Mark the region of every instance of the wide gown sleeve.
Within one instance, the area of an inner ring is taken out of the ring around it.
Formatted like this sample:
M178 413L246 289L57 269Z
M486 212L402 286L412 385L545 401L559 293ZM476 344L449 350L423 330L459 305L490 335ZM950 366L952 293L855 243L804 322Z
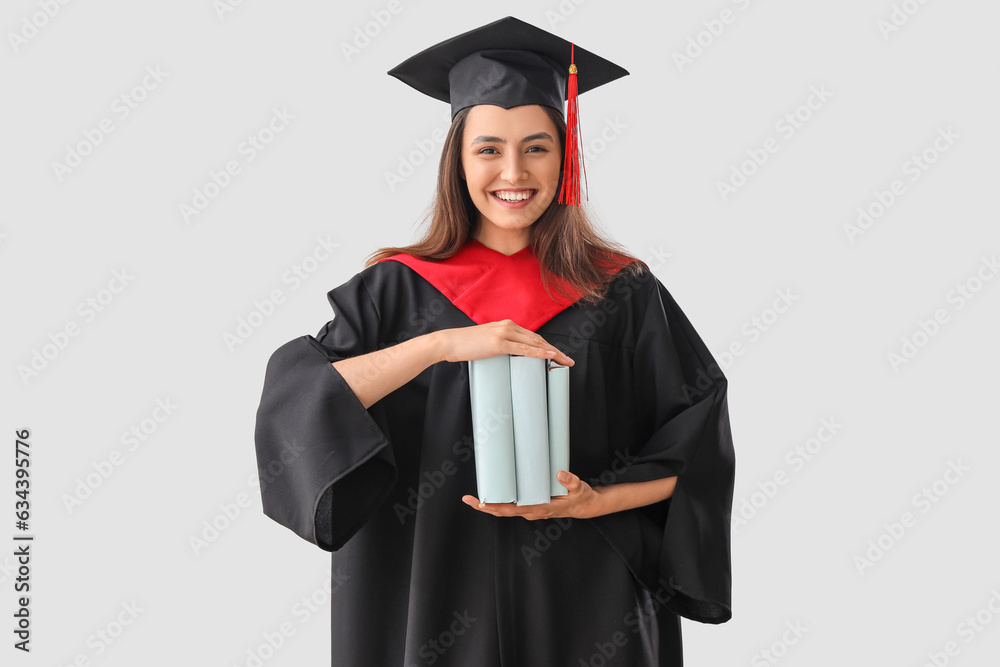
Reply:
M338 550L353 536L388 495L396 481L397 473L387 425L379 402L366 410L332 362L377 350L379 315L360 274L327 294L335 316L316 336L301 336L281 346L271 356L267 364L260 404L256 416L255 445L264 514L326 551Z
M673 476L678 478L671 499L637 509L647 553L659 554L656 581L652 581L656 567L636 567L648 589L666 588L667 606L679 615L703 623L721 623L731 619L731 543L730 522L735 472L735 459L727 403L727 380L694 328L663 285L655 277L634 349L635 399L641 423L650 424L649 437L632 451L628 466L615 478L619 482L638 482ZM622 529L627 523L606 522L606 533Z

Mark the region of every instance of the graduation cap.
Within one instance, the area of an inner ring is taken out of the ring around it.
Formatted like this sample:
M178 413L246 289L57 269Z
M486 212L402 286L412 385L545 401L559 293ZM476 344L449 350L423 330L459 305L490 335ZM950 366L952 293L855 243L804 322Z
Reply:
M577 95L629 74L625 69L568 41L516 18L509 16L433 45L399 64L388 73L426 95L451 104L451 118L467 107L480 104L498 105L506 109L523 105L543 105L563 111L563 103L568 101L566 147L559 203L578 205L580 201L580 187L578 166L582 166Z

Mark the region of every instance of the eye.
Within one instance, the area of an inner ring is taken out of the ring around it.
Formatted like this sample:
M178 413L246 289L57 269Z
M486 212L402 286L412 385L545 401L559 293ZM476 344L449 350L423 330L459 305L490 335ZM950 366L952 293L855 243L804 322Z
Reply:
M528 148L529 153L533 149L537 149L539 150L534 152L548 152L548 149L543 146L532 146Z
M498 153L495 148L491 147L485 147L476 153L479 154L498 154ZM484 153L484 151L494 151L494 153Z

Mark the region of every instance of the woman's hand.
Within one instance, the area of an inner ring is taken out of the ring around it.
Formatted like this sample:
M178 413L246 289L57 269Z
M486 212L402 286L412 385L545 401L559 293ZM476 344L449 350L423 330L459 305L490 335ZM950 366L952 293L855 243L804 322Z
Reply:
M568 495L552 497L549 503L543 504L519 506L513 503L486 503L481 506L478 499L470 495L463 496L462 501L477 510L496 516L507 517L519 516L529 520L564 517L577 518L591 518L603 513L600 508L600 493L577 476L567 471L560 471L558 475L560 482L568 491Z
M541 336L518 325L509 319L473 326L439 330L433 334L438 337L441 360L452 362L467 361L505 354L555 359L559 363L569 366L576 364L570 357L548 342Z

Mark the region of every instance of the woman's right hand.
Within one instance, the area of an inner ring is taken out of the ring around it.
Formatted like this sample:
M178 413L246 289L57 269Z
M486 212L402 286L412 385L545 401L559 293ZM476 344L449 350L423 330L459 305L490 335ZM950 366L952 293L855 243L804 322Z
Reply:
M505 354L510 354L552 359L563 365L571 366L576 363L570 357L548 342L541 336L518 325L509 319L472 326L439 330L434 334L439 337L442 360L452 362L467 361Z

